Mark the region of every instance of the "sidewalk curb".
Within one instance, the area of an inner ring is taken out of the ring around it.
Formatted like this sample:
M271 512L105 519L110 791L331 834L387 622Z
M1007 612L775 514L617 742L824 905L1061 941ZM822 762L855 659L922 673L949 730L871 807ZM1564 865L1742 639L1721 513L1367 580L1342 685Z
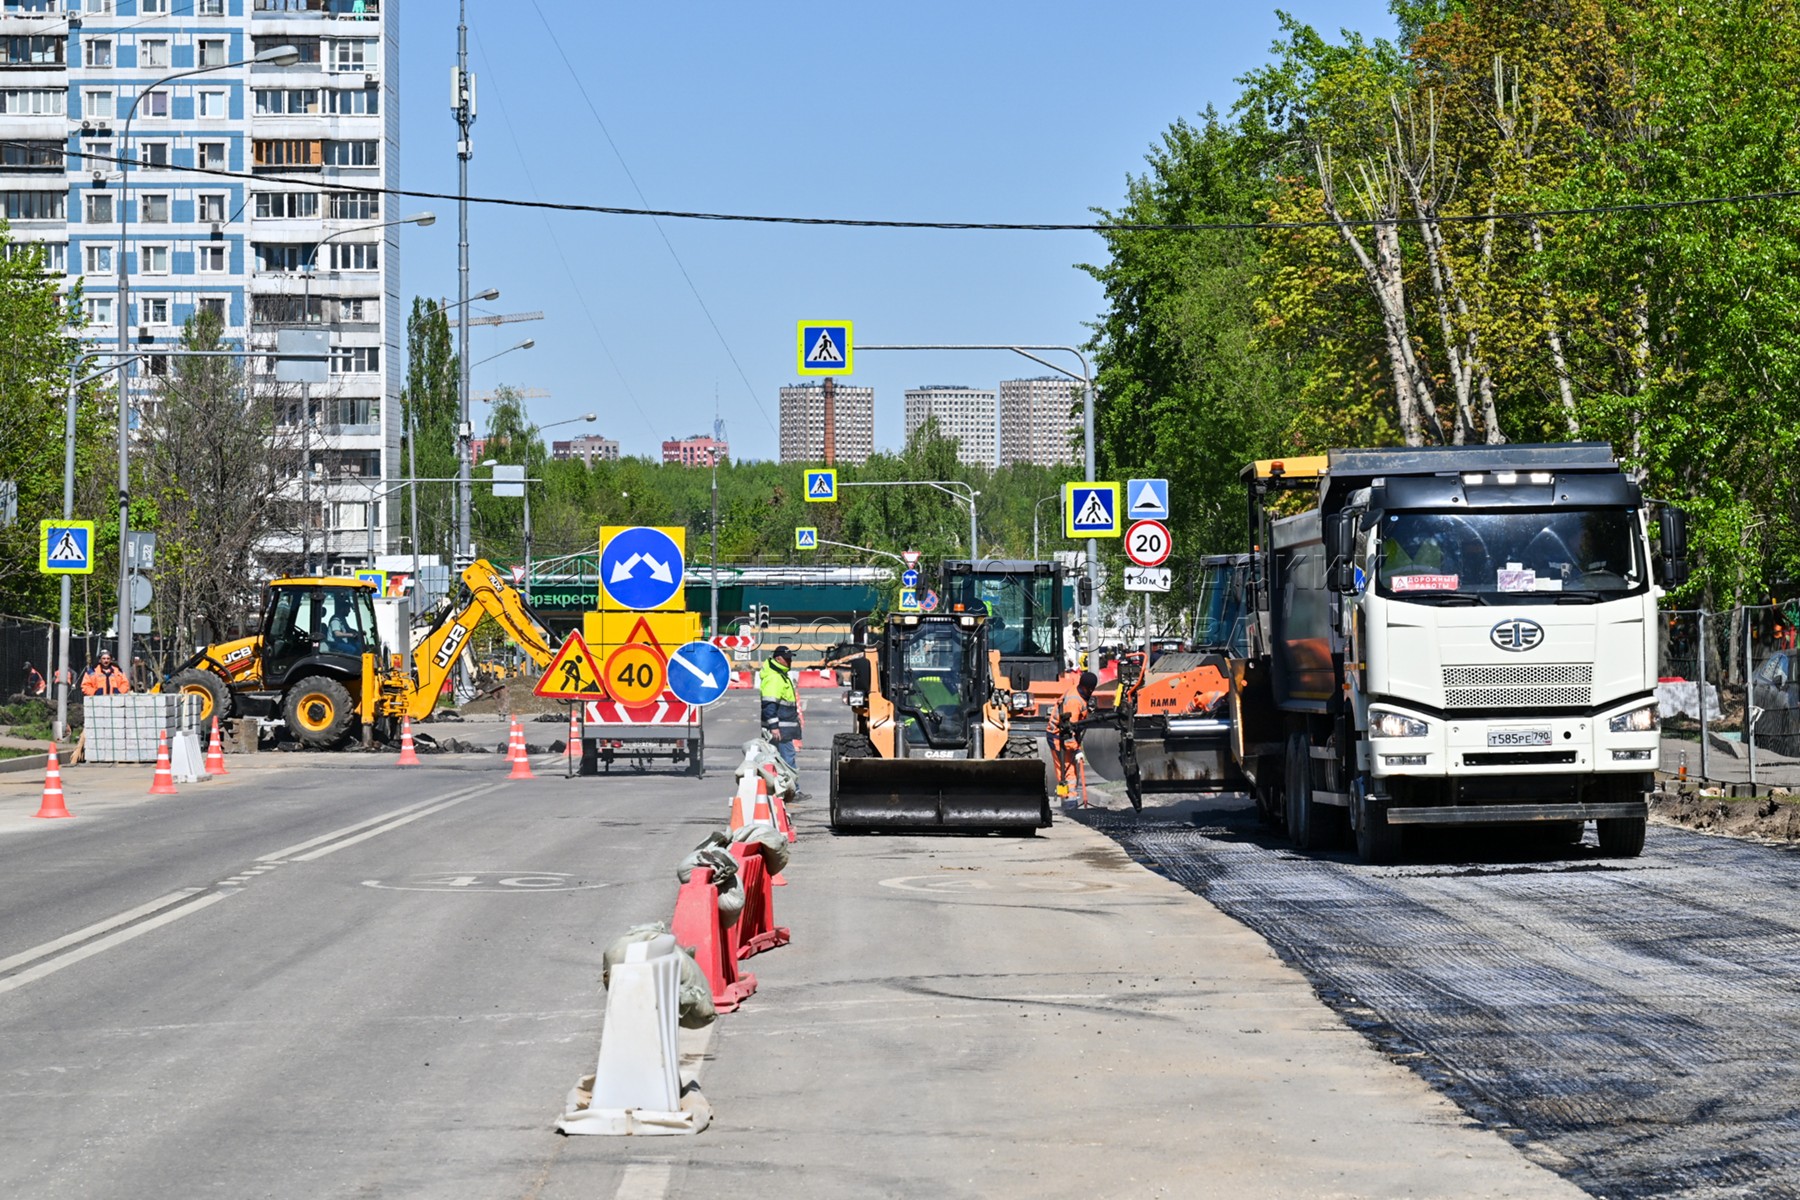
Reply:
M48 752L42 754L30 755L8 759L0 760L0 774L7 773L44 770L48 763Z

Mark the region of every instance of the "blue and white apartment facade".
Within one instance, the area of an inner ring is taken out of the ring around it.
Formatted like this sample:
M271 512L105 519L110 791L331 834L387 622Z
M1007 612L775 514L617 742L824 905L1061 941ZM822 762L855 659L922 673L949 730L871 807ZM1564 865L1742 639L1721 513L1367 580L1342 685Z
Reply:
M388 486L401 476L399 230L366 228L399 218L395 200L374 190L398 184L398 4L380 0L0 0L0 208L16 242L44 242L49 268L80 284L86 336L99 348L116 346L121 318L139 352L133 407L152 402L152 376L168 369L154 348L178 343L185 320L204 307L220 313L229 342L272 350L281 328L326 329L331 349L329 382L310 387L311 427L297 393L281 414L285 435L310 446L310 480L292 479L293 533L271 540L267 553L298 556L306 522L315 564L334 569L391 549ZM299 49L299 63L243 65L193 76L138 94L169 74L209 65L240 63L279 45ZM128 313L119 312L117 276L123 204L131 205L127 225ZM133 165L122 191L124 118L137 99L129 135ZM320 183L350 190L323 192L305 185Z

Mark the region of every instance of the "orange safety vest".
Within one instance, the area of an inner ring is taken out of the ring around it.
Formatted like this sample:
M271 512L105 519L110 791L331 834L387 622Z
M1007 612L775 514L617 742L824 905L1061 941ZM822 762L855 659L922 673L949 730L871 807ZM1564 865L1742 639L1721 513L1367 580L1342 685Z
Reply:
M124 671L115 664L109 669L103 669L97 665L91 668L84 674L81 687L84 695L97 695L123 694L131 692L131 685Z
M1052 744L1079 746L1081 733L1068 727L1087 718L1089 703L1080 694L1077 686L1071 686L1058 700L1049 717L1048 730Z

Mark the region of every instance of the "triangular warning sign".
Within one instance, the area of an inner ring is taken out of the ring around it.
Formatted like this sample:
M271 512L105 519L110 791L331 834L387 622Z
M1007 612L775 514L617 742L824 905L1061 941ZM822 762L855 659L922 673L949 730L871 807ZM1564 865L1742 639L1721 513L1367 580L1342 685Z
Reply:
M86 554L75 537L73 530L63 530L59 539L48 555L51 560L59 562L85 562Z
M1103 493L1099 491L1089 492L1087 500L1073 522L1078 528L1105 527L1112 525L1112 515L1109 507L1103 499Z
M589 648L579 633L571 632L532 691L536 696L554 699L597 699L606 697L606 693L601 683L601 669Z
M823 329L814 344L807 352L806 361L809 365L821 364L832 365L841 365L845 359L833 339L831 329Z
M818 474L813 477L809 490L811 495L818 496L830 496L833 492L833 486L831 476L824 474Z
M666 661L667 652L656 637L648 620L641 615L622 644L634 643L651 647Z
M1146 483L1133 501L1132 506L1134 511L1141 509L1160 511L1163 505L1152 484Z

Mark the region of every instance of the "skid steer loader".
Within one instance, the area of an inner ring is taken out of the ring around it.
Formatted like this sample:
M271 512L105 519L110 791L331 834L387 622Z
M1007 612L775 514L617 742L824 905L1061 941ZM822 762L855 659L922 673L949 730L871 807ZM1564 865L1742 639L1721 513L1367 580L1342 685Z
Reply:
M874 644L836 666L849 668L850 686L846 699L854 713L855 730L835 737L831 753L830 821L834 830L1034 831L1051 823L1044 762L1033 739L1009 735L1014 695L994 685L999 673L999 652L989 648L984 616L962 613L937 615L897 614L873 632Z

